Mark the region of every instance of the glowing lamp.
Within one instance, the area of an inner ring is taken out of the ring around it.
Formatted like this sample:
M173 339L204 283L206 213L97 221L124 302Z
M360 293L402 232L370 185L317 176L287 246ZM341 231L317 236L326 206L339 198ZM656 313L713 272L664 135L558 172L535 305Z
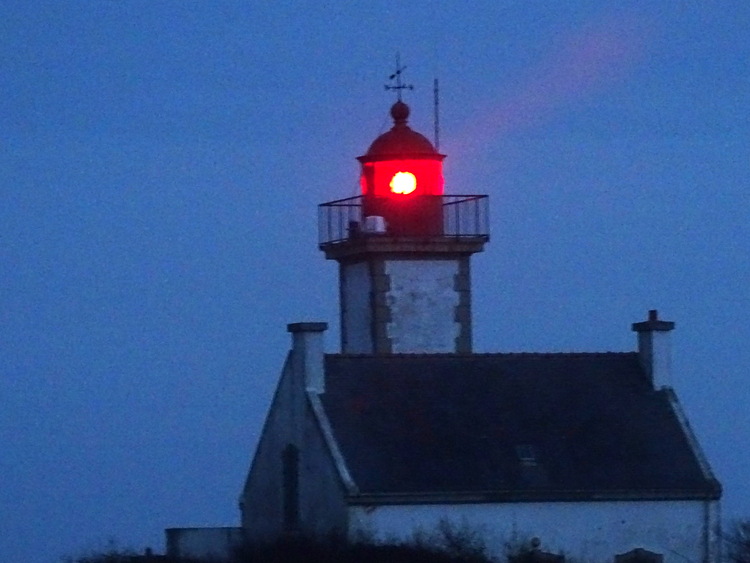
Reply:
M393 194L401 194L405 195L410 194L416 190L417 184L416 177L411 172L399 171L393 176L389 185Z

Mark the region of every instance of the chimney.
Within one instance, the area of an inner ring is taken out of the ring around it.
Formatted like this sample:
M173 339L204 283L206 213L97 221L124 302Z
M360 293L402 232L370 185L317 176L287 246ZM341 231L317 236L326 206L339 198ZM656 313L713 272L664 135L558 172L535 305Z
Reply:
M632 323L632 330L638 333L638 353L641 364L656 390L671 386L671 350L669 334L675 328L675 323L658 319L658 310L649 310L647 321Z
M292 333L292 351L301 363L302 371L304 375L304 383L306 391L311 391L321 394L325 392L324 365L323 333L328 327L327 323L321 322L301 322L286 325L288 332Z

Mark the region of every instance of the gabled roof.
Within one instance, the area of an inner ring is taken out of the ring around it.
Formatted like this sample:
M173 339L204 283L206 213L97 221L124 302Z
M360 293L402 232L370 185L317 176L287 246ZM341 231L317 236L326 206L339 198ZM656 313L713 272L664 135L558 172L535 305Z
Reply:
M671 390L655 391L640 366L636 353L565 354L369 355L326 355L326 391L321 399L334 436L361 496L398 498L461 495L489 500L558 500L588 498L719 498L720 486L704 468L674 410Z

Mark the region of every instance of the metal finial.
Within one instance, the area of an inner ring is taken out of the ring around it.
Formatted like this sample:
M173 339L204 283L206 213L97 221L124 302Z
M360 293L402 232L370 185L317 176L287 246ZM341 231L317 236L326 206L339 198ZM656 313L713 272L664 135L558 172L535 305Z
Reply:
M414 86L410 84L403 84L401 75L406 68L406 66L401 66L400 61L400 54L397 54L396 59L396 71L388 77L390 81L395 81L395 85L391 84L385 84L385 90L395 90L397 94L397 100L402 102L402 90L408 89L409 90L413 90Z

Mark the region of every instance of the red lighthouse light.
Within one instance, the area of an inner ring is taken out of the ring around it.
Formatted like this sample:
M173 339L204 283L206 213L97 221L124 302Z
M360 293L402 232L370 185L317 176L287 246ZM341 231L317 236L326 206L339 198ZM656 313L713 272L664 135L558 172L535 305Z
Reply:
M361 164L361 185L364 198L363 216L378 216L383 218L388 232L395 235L412 236L442 234L442 204L443 186L442 162L445 156L439 153L428 139L408 126L409 107L404 103L398 100L390 110L395 124L391 129L378 137L370 146L366 154L357 158Z
M408 159L396 159L362 163L362 172L361 183L364 196L401 198L410 195L443 195L442 160L433 160L410 158Z

